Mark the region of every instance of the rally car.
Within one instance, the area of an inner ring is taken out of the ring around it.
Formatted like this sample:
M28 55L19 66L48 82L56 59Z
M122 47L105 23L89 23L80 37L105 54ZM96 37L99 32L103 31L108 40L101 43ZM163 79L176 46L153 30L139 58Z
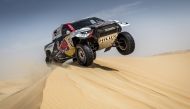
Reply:
M46 58L45 60L47 64L54 62L62 63L72 58L74 62L78 62L79 64L83 66L87 66L91 65L96 58L96 51L100 50L105 49L105 52L110 50L112 47L116 47L116 48L120 54L125 55L131 54L134 51L135 47L135 43L133 38L130 33L122 31L122 27L129 25L128 23L120 22L116 20L110 21L105 21L99 18L95 17L92 17L88 18L77 21L70 23L63 24L54 31L53 34L52 42L46 45L45 45L44 49L46 54Z

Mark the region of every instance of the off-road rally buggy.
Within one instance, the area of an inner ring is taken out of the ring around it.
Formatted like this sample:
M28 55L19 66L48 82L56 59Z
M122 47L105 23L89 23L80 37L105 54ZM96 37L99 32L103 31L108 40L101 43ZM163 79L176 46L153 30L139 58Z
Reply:
M53 34L52 42L46 45L44 49L46 54L46 58L45 60L47 64L54 62L62 63L72 58L74 62L78 62L79 64L83 66L87 66L91 65L96 58L96 51L103 49L105 49L105 52L110 50L112 47L116 47L116 48L120 54L125 55L131 54L134 51L135 47L135 43L133 38L130 33L122 31L122 27L129 25L127 24L129 23L120 22L115 20L111 21L105 21L99 18L94 17L90 17L90 18L83 19L75 22L64 24L63 24L54 31Z

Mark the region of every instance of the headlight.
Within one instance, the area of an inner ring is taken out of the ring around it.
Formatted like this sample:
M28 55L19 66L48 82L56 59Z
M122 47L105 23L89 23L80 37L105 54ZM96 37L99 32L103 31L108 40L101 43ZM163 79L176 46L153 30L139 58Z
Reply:
M84 35L85 35L89 37L91 37L93 33L93 31L91 30L89 31L84 31L80 33Z
M92 31L82 31L81 34L87 34L91 32Z

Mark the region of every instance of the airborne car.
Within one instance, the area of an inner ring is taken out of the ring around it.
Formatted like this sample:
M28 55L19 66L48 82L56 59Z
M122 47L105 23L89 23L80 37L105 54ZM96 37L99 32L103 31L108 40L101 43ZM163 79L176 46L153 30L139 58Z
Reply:
M84 66L88 66L91 65L96 58L96 51L103 49L105 49L105 52L110 50L112 47L116 47L119 53L123 55L127 55L132 53L134 51L135 47L135 43L133 38L130 33L122 31L122 27L129 25L128 23L125 23L114 20L112 21L105 21L99 18L94 17L90 17L90 18L83 19L75 22L64 24L63 24L54 31L53 34L52 42L46 45L44 48L46 54L46 58L45 60L47 64L54 62L62 63L70 59L73 59L74 63L76 60L80 65Z

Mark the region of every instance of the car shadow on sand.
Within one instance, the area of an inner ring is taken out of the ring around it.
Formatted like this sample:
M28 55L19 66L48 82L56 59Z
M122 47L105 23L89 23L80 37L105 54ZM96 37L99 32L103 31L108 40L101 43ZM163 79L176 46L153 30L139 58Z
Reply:
M88 66L82 66L75 62L68 62L64 63L63 64L61 63L53 63L50 65L46 65L53 70L54 69L57 67L67 68L71 66L73 66L83 68L93 68L91 69L96 68L97 68L107 71L119 71L119 70L106 66L98 64L94 62L92 65Z
M87 67L83 66L82 66L77 63L75 63L71 62L67 64L78 67L87 68L97 68L108 71L119 71L119 70L106 66L95 63L94 63L91 65Z

